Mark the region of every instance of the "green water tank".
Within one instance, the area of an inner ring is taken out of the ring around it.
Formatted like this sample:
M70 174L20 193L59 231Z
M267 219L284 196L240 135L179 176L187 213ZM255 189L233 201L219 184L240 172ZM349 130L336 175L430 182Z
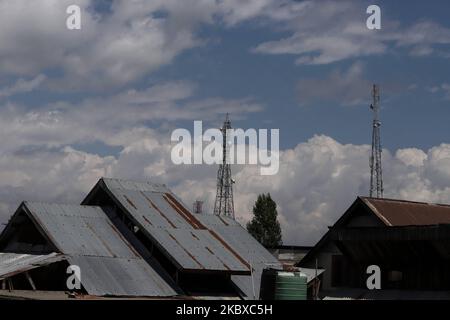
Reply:
M276 276L275 287L275 300L307 300L307 276L300 272L283 272L279 271Z

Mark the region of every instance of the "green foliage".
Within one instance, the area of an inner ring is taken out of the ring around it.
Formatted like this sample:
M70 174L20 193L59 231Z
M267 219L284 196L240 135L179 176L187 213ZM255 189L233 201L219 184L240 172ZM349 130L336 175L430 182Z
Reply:
M282 244L282 235L280 225L277 219L277 214L276 203L272 199L269 192L268 194L260 194L257 199L253 208L253 213L254 217L252 219L247 225L248 232L264 246L267 247L274 247Z

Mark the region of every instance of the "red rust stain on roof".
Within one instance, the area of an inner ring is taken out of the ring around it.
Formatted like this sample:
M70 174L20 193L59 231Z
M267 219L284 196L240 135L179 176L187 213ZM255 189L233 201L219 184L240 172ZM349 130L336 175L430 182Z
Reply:
M169 193L165 193L164 195L163 193L163 198L187 221L190 225L194 227L194 229L208 229L197 219L182 205L170 194Z
M150 206L158 212L173 228L177 228L176 225L171 222L167 217L154 203L151 199L146 196L144 192L141 192L142 194L146 199L149 202Z
M179 241L171 234L166 230L166 231L173 240L183 249L188 256L192 258L192 260L196 262L202 269L206 269L205 268L187 249L183 247Z
M123 195L127 202L136 210L138 210L137 208L131 200L125 195Z
M143 215L142 214L143 219L148 223L153 226L153 224Z
M240 256L231 246L214 231L207 228L197 219L169 193L166 193L162 195L166 201L190 224L196 229L204 229L208 230L213 237L217 240L234 256L245 266L250 270L250 266L247 261Z

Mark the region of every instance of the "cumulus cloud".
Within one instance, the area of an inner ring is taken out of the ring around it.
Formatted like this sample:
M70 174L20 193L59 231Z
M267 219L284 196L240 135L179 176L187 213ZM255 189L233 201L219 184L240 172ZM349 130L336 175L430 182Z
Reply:
M314 244L358 196L368 194L369 178L368 156L370 152L370 145L341 144L329 136L314 136L305 142L299 144L294 148L281 152L279 173L274 176L260 176L257 167L234 168L234 176L237 182L235 186L235 204L238 218L243 224L250 219L252 206L259 193L270 192L277 203L285 242L292 244ZM387 149L383 153L385 197L427 202L450 203L450 145L443 144L426 151L411 148L398 150L393 156ZM197 197L204 200L209 204L214 204L214 174L207 179L198 181L182 181L174 188L178 193L191 202Z
M415 148L407 148L403 149L397 150L395 157L398 159L406 165L415 167L419 168L423 166L424 162L427 158L427 154L423 151L419 149Z
M56 102L31 108L11 102L6 102L0 106L0 134L5 138L0 146L0 207L6 217L6 206L10 212L23 199L54 201L79 201L82 195L100 176L129 177L139 178L144 175L164 179L169 169L173 176L185 177L180 168L172 168L170 164L170 134L177 121L202 119L213 126L224 117L224 112L233 112L237 118L244 117L249 113L262 110L262 106L251 98L225 99L218 97L195 99L196 84L184 81L175 81L162 83L141 89L125 90L114 95L103 97L88 98L76 103ZM87 152L79 147L90 143L100 143L101 149L109 146L117 148L117 152L107 151L108 156L99 156L95 151ZM156 129L149 129L149 123ZM196 173L201 175L200 171L192 171Z
M55 148L43 147L23 148L19 151L0 157L0 184L1 206L10 211L23 199L77 203L101 176L108 176L141 180L147 179L168 184L189 206L197 199L205 200L205 210L211 212L213 207L216 188L216 166L200 165L174 165L170 159L171 144L167 142L167 136L150 129L142 128L123 132L115 137L126 145L116 156L100 156L65 146ZM330 137L321 135L312 138L280 153L280 170L275 176L261 176L258 166L233 166L235 206L238 221L243 224L250 219L252 206L259 193L270 192L277 203L285 242L289 244L314 244L345 210L358 195L367 195L369 180L368 156L370 151L370 145L342 144ZM383 153L386 197L431 202L450 203L450 144L443 144L425 151L412 148L397 150L393 156L387 149Z
M135 81L171 62L183 52L204 43L197 31L202 24L222 23L228 29L250 20L275 25L287 37L260 44L253 50L259 54L295 54L298 64L324 64L351 58L386 53L392 47L419 55L439 53L448 43L448 29L425 21L408 30L384 19L383 26L387 32L369 32L365 27L365 8L356 2L255 0L235 1L186 0L181 7L176 0L132 1L112 1L110 10L100 12L93 10L93 0L64 0L16 1L0 0L0 67L3 73L20 79L0 90L0 98L34 90L45 83L47 89L63 90L72 89L91 90L120 87L115 93L85 98L78 102L56 102L32 108L6 101L0 108L0 135L5 138L0 146L0 214L6 218L22 199L78 203L100 176L151 180L166 183L189 204L196 199L203 199L210 211L214 202L216 166L174 166L170 159L170 132L176 121L202 119L216 124L225 112L231 112L235 119L262 110L262 106L252 97L229 99L219 97L195 98L196 85L187 81L170 81L151 86L133 86ZM369 146L342 144L328 136L316 136L280 153L280 172L274 176L261 176L257 166L234 166L236 211L239 221L244 223L251 218L251 208L259 192L270 192L278 204L285 243L313 244L359 194L367 194L369 175L368 162ZM429 150L409 149L397 150L393 155L386 149L383 154L386 196L428 202L450 202L450 145L442 144ZM369 85L363 76L363 64L355 63L346 70L335 70L323 79L301 79L298 85L299 95L305 104L318 99L335 100L351 105L367 99L365 93ZM65 28L65 9L70 4L79 4L83 9L82 31L70 31ZM118 147L119 151L106 156L74 146L97 141L107 146ZM328 91L318 93L314 87L326 87ZM435 90L445 92L445 85Z

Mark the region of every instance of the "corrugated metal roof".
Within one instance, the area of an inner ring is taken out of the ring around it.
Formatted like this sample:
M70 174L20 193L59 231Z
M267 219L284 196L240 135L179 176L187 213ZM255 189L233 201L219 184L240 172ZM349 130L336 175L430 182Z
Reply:
M70 263L80 266L81 270L81 283L88 293L93 295L134 296L171 296L176 295L175 291L151 268L123 237L111 222L102 209L98 207L88 206L64 205L24 202L23 209L30 214L51 241L62 253L66 255Z
M71 264L78 265L82 271L81 280L83 286L90 295L103 296L173 296L177 294L169 287L143 259L116 258L92 256L69 256L68 259Z
M245 274L250 272L249 267L245 259L217 233L207 227L198 220L197 216L190 212L187 208L168 188L163 185L152 184L147 182L137 182L103 178L100 182L104 181L102 185L131 216L135 222L162 250L179 268L186 270L203 270Z
M65 259L64 255L56 253L52 253L45 255L32 255L28 254L6 253L0 253L0 280L6 278L10 277L16 274L31 270L35 268L53 263Z
M163 193L166 192L170 192L170 191L165 184L159 184L146 181L142 182L135 181L129 180L118 179L106 178L102 178L102 179L108 187L108 188L122 190L144 191L145 192L159 192Z
M48 204L41 203L25 202L26 207L46 233L51 239L54 245L64 254L94 256L132 258L140 258L138 254L123 238L101 208L90 206Z
M221 217L214 215L198 214L196 216L204 225L213 230L218 234L243 257L252 266L253 272L253 281L251 276L243 276L233 275L231 278L233 282L245 295L247 299L253 299L255 294L256 299L259 299L260 284L262 272L265 267L282 268L280 262L266 249L244 229L241 225L231 218Z
M369 207L386 225L391 226L425 225L446 224L450 224L450 206L446 205L426 203L406 201L402 200L384 199L361 197L361 198Z
M359 196L337 221L330 230L327 231L318 242L297 265L306 265L311 263L318 252L331 241L331 230L343 227L352 216L356 212L363 207L367 208L369 212L374 214L385 226L420 226L442 224L450 224L450 205L426 203L392 199L363 197Z

